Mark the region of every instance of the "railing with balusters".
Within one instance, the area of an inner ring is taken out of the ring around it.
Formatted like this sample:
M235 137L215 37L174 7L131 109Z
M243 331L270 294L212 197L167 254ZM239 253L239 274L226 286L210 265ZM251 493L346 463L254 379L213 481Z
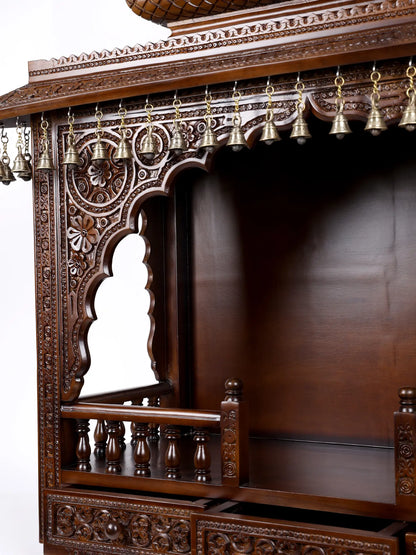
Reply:
M237 379L228 379L226 383L226 396L220 411L165 408L159 406L160 395L171 392L170 384L157 384L153 386L100 395L85 397L75 404L61 406L62 419L70 419L76 422L77 443L75 451L76 462L69 470L73 479L78 478L73 472L85 474L77 483L89 484L87 475L99 473L112 476L127 475L142 479L182 480L182 462L186 469L183 482L189 481L190 461L185 459L192 458L193 471L191 481L199 483L211 483L211 455L207 444L215 433L213 444L220 445L216 454L216 467L222 474L214 481L219 485L237 486L247 480L247 451L248 433L245 406L242 400L242 383ZM125 449L125 425L130 421L132 457L123 456ZM92 461L89 438L90 420L96 420L94 435L95 447ZM148 406L142 406L144 397L148 399ZM123 405L128 399L132 405ZM190 452L190 442L194 445Z

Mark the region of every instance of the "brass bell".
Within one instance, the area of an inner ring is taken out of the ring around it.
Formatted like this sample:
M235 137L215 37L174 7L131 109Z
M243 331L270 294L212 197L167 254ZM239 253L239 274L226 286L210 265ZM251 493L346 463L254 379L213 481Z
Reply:
M348 121L342 110L338 110L334 118L331 129L329 134L336 135L336 139L343 139L346 134L350 134L352 132L349 125Z
M133 156L131 145L129 141L126 136L126 133L123 129L121 138L119 143L115 151L114 156L114 160L132 160Z
M74 138L72 136L68 136L68 142L67 149L63 161L63 165L67 165L69 169L74 169L77 167L82 165L82 162L80 158L74 142Z
M401 120L398 127L404 127L408 131L414 131L416 128L416 94L414 91L409 98L409 102L406 108L403 113Z
M48 141L44 141L43 151L42 152L39 158L38 163L36 167L36 170L42 170L51 171L55 169L53 163L53 161L49 154L48 147Z
M4 166L2 161L0 159L0 181L2 181L2 180L5 175L5 171Z
M233 127L230 134L229 138L227 142L227 146L230 146L235 153L241 150L245 147L248 147L244 134L241 128L241 119L238 113L233 116Z
M373 103L371 110L366 123L365 130L370 132L373 136L377 136L383 131L387 129L387 127L383 117L379 109L375 103Z
M31 160L32 158L29 152L25 152L24 156L27 164L27 171L19 174L19 178L25 181L28 181L32 179L32 167Z
M298 144L302 145L305 144L307 139L311 138L308 127L307 123L304 118L302 111L298 111L298 115L293 124L293 125L290 137L296 139Z
M188 149L187 147L184 135L179 125L179 121L174 121L174 128L169 147L169 149L173 154L178 156Z
M280 141L281 139L276 126L273 121L270 119L265 122L260 140L261 142L265 142L265 144L269 145L276 141Z
M146 160L151 160L158 154L158 150L153 132L152 131L152 127L150 124L147 129L147 132L141 146L140 153Z
M16 179L10 167L8 157L2 160L4 161L2 162L3 166L4 173L2 178L1 179L2 183L6 185L8 185L12 182L16 180Z
M216 134L212 131L211 127L209 127L207 122L207 126L201 139L201 141L199 147L200 149L204 149L207 152L213 152L215 148L219 146L219 143Z
M97 164L98 165L102 164L105 161L109 160L109 156L107 150L105 146L102 142L100 136L98 136L96 142L94 146L92 155L91 160Z
M23 155L22 150L22 146L19 144L17 147L18 152L14 161L12 171L20 177L20 174L27 174L29 170L29 167L27 162Z

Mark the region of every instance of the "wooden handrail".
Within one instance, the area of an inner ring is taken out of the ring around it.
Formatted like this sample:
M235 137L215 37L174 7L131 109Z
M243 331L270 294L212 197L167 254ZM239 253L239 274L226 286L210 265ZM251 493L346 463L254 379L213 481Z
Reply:
M211 428L219 428L221 420L221 413L217 411L200 410L129 406L114 406L113 404L89 403L80 403L72 405L63 405L61 408L61 414L62 418L71 419L96 419L116 421L123 421L177 425Z
M173 389L172 385L168 382L162 382L156 384L111 392L84 396L79 398L79 402L88 403L122 403L128 401L132 401L138 398L155 397L165 395L171 393Z

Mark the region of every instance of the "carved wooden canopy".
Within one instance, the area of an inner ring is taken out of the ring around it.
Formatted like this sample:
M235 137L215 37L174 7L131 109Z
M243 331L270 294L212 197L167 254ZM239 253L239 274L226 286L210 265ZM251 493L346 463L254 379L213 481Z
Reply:
M169 22L192 18L207 16L225 12L250 8L276 3L275 0L193 0L189 2L182 0L126 0L129 7L138 15L146 19L165 25Z
M271 4L244 11L213 15L209 17L173 23L174 34L168 40L144 45L48 60L38 60L29 64L29 84L0 97L0 118L4 119L66 107L106 101L230 82L251 78L273 76L323 68L410 56L416 54L416 0L361 0L295 0L288 2Z

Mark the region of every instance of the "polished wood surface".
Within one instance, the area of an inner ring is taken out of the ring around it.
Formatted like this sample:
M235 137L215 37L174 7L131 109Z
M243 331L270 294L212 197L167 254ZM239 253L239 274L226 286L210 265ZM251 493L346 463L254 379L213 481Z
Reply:
M414 381L415 279L415 220L411 213L416 204L415 187L414 139L398 129L376 139L357 132L353 140L336 141L326 135L327 128L317 125L313 141L303 147L285 141L269 148L260 145L251 151L232 155L224 150L217 153L212 173L208 175L196 172L182 178L193 202L192 253L194 367L199 374L194 383L194 408L213 408L219 402L216 384L234 372L244 381L250 410L251 433L386 445L393 444L393 413L397 405L396 392L400 386ZM325 151L325 161L320 163L321 151Z

